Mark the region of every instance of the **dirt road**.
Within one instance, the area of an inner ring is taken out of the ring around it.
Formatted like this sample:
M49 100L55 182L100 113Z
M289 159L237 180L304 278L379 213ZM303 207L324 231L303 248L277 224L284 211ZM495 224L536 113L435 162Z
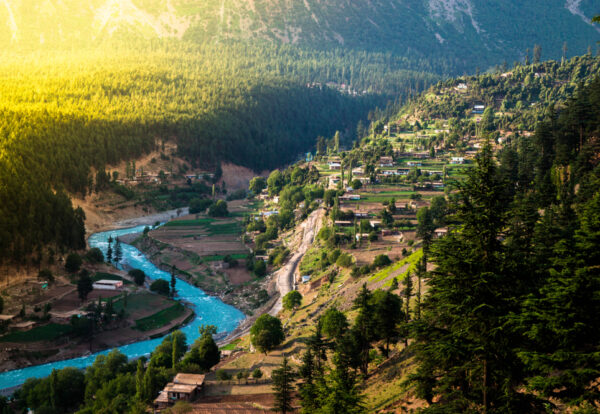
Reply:
M309 216L300 227L302 229L302 233L300 242L294 253L286 265L277 271L274 276L279 294L277 298L273 297L266 305L252 316L247 318L241 322L239 326L225 338L216 342L220 346L225 345L242 336L248 334L251 327L255 320L261 315L265 313L275 316L282 310L282 299L284 295L294 289L294 275L302 258L313 242L321 227L324 210L321 208L310 214Z
M274 317L282 310L282 298L289 292L294 289L294 276L302 258L313 242L321 226L324 209L318 209L310 214L301 226L303 232L302 239L300 244L286 265L277 271L275 275L278 289L280 295L277 301L268 313Z

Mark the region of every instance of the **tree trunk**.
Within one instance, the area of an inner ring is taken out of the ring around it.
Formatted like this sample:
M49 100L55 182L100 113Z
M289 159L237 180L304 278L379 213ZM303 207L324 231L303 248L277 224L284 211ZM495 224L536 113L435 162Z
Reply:
M484 358L483 363L483 414L487 413L488 404L487 397L487 359Z

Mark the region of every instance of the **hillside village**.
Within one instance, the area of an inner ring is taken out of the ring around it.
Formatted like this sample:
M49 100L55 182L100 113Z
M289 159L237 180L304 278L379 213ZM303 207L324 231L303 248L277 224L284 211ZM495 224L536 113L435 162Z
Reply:
M553 111L560 112L600 68L600 59L585 56L566 62L548 62L440 82L390 116L372 120L367 131L351 144L344 143L340 134L321 140L315 152L290 167L253 177L247 188L229 192L219 172L188 168L173 156L176 149L158 152L143 164L158 167L146 173L128 162L114 169L110 186L123 203L139 203L150 211L158 206L145 203L159 192L162 206L181 209L163 225L149 225L143 233L122 240L139 248L154 264L240 308L248 318L227 337L218 336L206 326L190 349L202 349L204 341L221 350L214 365L205 369L184 350L177 354L178 328L189 320L190 310L180 305L176 310L172 297L149 294L149 283L138 284L133 274L111 268L102 260L82 266L93 271L94 281L101 284L123 283L115 295L92 291L88 304L97 302L100 313L109 303L117 310L124 309L123 300L129 296L130 312L122 318L130 325L148 325L149 337L171 332L148 361L161 361L162 380L153 385L151 399L154 412L233 413L266 413L277 404L273 391L284 358L298 372L306 365L306 351L315 349L315 341L322 341L323 370L334 371L338 356L324 345L340 341L339 331L322 326L322 321L335 317L345 330L361 322L361 298L369 297L378 306L390 297L399 298L401 320L395 320L391 337L379 331L361 350L352 379L357 385L353 390L369 412L400 413L422 408L426 402L406 387L405 380L417 369L405 326L420 316L429 276L436 266L426 256L432 242L450 236L457 226L452 209L461 185L469 176L484 148L491 150L495 161L501 161L518 145L533 145L537 122ZM279 319L284 337L274 346L262 348L254 341L251 327L266 314ZM59 282L49 288L54 294L76 295L68 275L60 275ZM33 329L58 329L57 315L44 310L42 323ZM12 332L0 337L0 342L10 342L14 354L21 335L8 323ZM161 297L150 306L161 315L143 308L137 297ZM300 408L301 390L290 393L292 408ZM35 345L26 352L55 352ZM297 291L297 301L289 306L285 299ZM165 171L166 165L178 165L179 171ZM136 197L126 197L121 187L133 192ZM146 360L136 363L140 373ZM14 320L26 322L22 314ZM14 301L9 310L18 311ZM157 327L156 319L166 323Z

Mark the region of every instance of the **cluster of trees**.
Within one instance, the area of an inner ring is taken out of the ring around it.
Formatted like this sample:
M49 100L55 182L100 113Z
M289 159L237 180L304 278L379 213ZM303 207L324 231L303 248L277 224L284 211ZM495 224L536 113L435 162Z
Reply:
M493 131L497 128L512 131L533 130L536 124L544 118L544 111L548 106L562 105L585 84L590 82L600 69L600 59L589 54L561 62L555 61L536 62L526 65L517 64L512 68L503 67L495 72L443 81L431 87L428 95L423 95L410 104L407 110L418 111L424 119L449 119L450 133L441 136L441 142L450 147L459 143L461 136ZM486 109L482 117L482 121L479 126L468 117L476 103L484 104ZM461 84L467 85L467 90L455 90ZM440 140L431 142L439 145Z
M423 302L421 318L412 323L413 348L419 368L410 380L419 396L430 403L430 413L442 409L458 412L476 411L491 412L546 412L548 405L561 404L592 412L600 400L600 394L594 383L600 375L598 320L592 316L600 310L598 269L599 263L598 248L600 229L600 167L596 158L600 148L597 137L600 127L600 79L596 79L570 100L559 115L550 112L548 121L539 124L532 139L522 138L502 151L497 164L489 147L485 147L477 158L477 165L459 185L458 197L452 200L448 222L454 230L447 236L432 243L425 253L437 267L427 275L428 292ZM422 229L426 232L428 219L424 217Z
M600 233L600 145L597 138L600 128L600 82L598 78L579 89L577 95L565 102L562 112L546 111L545 121L538 124L534 137L517 137L495 156L488 145L482 150L464 182L455 183L459 193L434 198L430 207L419 210L417 232L423 243L424 254L417 266L418 289L412 313L409 305L413 290L411 276L405 279L401 292L404 300L392 313L399 319L390 322L391 332L397 329L396 338L414 339L408 351L416 357L417 369L407 382L429 405L424 412L547 412L548 407L576 407L582 412L595 412L600 396L594 381L600 376L600 361L597 357L600 325L594 316L600 310L598 273ZM310 376L304 376L300 389L304 405L312 404L306 412L319 412L338 389L325 387L321 398ZM352 351L358 371L365 373L367 347ZM333 250L338 243L331 228L324 228L320 236ZM449 236L433 241L435 227L450 226ZM303 366L315 367L319 363L316 350L311 349ZM343 355L335 354L329 374L332 382ZM334 401L354 401L350 386ZM388 338L374 334L371 338L385 350ZM329 311L321 320L322 333L327 331ZM421 297L421 283L427 281L428 293ZM426 273L428 261L436 264L435 270ZM329 254L325 251L321 263L330 264ZM355 321L355 326L361 326L362 307ZM369 342L363 338L354 342L359 345ZM378 321L375 326L386 326L384 321ZM346 320L341 313L334 320ZM339 331L331 338L342 338ZM343 412L352 412L350 407L344 407ZM373 314L367 320L378 320ZM340 377L349 378L343 370Z
M256 177L251 180L249 187L250 193L254 195L259 194L262 190L267 189L270 195L279 197L277 214L270 215L267 219L247 217L245 223L247 232L259 231L255 238L255 252L260 253L265 251L269 241L276 239L280 231L291 228L295 221L294 211L302 202L301 214L304 218L317 207L315 200L323 198L324 192L322 185L318 184L319 176L318 170L314 166L303 168L297 165L282 171L277 169L271 172L268 178ZM283 249L274 254L270 261L281 263L290 252Z
M282 165L313 146L315 137L349 129L374 105L385 102L387 95L398 99L432 84L438 78L423 71L423 61L414 72L410 60L384 55L345 51L313 52L286 46L232 44L225 48L214 45L196 45L183 42L158 41L152 44L142 43L136 50L122 47L72 52L43 52L33 55L5 54L2 64L0 127L0 180L5 184L0 190L0 257L20 263L53 242L55 249L78 249L84 246L83 211L72 207L65 192L81 194L111 188L130 199L136 195L116 181L104 168L125 159L132 159L159 147L161 140L176 139L179 153L192 165L214 165L220 161L229 161L259 170ZM375 92L357 98L323 85L329 81ZM144 56L144 67L139 65L139 56Z
M361 413L366 412L364 405L364 398L359 389L359 380L367 375L370 362L374 355L373 344L380 343L380 352L387 356L390 344L405 336L405 320L401 297L390 291L377 290L371 293L364 284L353 304L357 314L352 327L343 313L332 307L321 316L314 333L308 340L308 347L302 358L302 362L297 372L291 369L285 357L281 367L273 372L272 376L276 399L276 409L282 412L290 412L292 407L290 397L295 381L301 379L297 386L303 412L310 413Z
M48 414L72 412L76 411L81 414L102 412L123 413L146 413L147 406L158 394L165 384L171 380L176 372L202 373L206 372L220 361L220 352L213 338L216 331L215 326L201 326L200 337L188 348L185 335L179 331L175 331L166 337L152 353L149 360L143 357L137 360L128 361L126 356L115 349L106 355L99 355L91 366L84 371L73 368L54 370L51 375L45 378L31 378L15 393L14 397L18 408L35 410L35 412Z

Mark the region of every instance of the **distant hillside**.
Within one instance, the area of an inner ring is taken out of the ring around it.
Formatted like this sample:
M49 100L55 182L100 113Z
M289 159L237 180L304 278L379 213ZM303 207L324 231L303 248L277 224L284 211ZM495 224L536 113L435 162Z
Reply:
M498 125L501 129L516 130L533 130L538 122L546 118L549 108L560 110L582 86L593 82L600 71L600 58L585 54L563 62L555 61L546 61L538 64L522 65L476 76L467 76L441 81L403 107L393 119L403 120L462 119L473 121L472 112L475 105L479 104L494 111L498 120Z
M506 59L512 61L525 55L526 49L540 43L544 56L556 58L561 55L563 42L567 42L570 54L580 54L600 39L600 31L589 24L589 17L600 12L592 0L547 0L543 2L510 0L221 0L91 0L84 2L76 0L3 0L0 4L0 45L20 49L51 45L72 48L99 44L107 40L136 37L143 38L178 38L200 43L228 39L262 39L276 43L286 43L319 48L339 47L375 51L390 51L404 56L447 59L456 71L474 71L476 65L485 68Z

